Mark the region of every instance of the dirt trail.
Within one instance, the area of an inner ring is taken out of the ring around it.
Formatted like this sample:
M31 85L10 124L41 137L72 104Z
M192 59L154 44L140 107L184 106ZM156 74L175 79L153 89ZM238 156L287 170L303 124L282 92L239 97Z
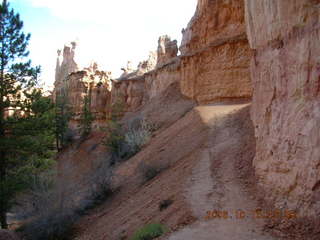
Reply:
M252 167L252 161L255 151L255 144L253 127L249 115L250 105L243 103L234 104L228 103L195 107L176 121L157 133L143 150L127 161L120 164L115 171L113 184L120 187L120 191L102 205L80 220L76 227L76 240L110 240L129 239L136 230L148 223L158 222L167 226L171 231L159 239L179 240L274 240L271 236L265 234L262 229L263 223L250 216L244 219L217 219L205 220L207 211L217 210L222 211L229 211L229 215L235 217L234 211L241 210L248 214L257 208L254 198L254 181ZM141 169L142 163L157 167L162 165L168 168L149 181L145 182ZM161 201L171 199L173 203L164 210L158 209ZM157 115L158 111L154 111L150 116ZM167 114L164 120L171 114Z
M262 230L263 220L255 218L254 210L258 207L253 196L251 196L248 190L241 182L239 175L239 165L241 169L241 161L246 161L246 148L246 139L244 139L247 126L242 124L243 120L241 115L241 111L248 106L245 104L236 105L206 106L196 108L204 122L210 127L207 144L202 149L201 158L197 163L193 170L192 174L185 186L185 196L187 201L190 205L193 213L199 220L193 224L175 233L168 237L169 240L187 240L191 239L204 240L271 240L276 238L270 236ZM225 210L228 214L228 219L213 216L210 220L206 220L207 211L214 211L215 209L220 215ZM243 213L247 216L239 219L239 213Z

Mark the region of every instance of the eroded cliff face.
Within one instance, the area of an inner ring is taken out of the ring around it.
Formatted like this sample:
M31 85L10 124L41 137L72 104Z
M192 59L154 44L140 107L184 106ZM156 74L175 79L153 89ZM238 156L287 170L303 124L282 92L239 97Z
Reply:
M182 94L191 99L196 101L201 104L217 102L228 99L250 99L252 95L252 88L249 68L251 55L251 51L246 37L244 17L244 2L233 0L216 0L206 1L200 0L198 4L196 12L188 25L187 29L183 29L183 38L180 49L181 55L177 56L178 51L177 42L171 40L169 36L161 36L158 41L157 62L154 68L142 75L137 75L135 71L124 70L130 74L124 74L115 85L117 92L121 92L130 110L134 110L150 99L160 94L171 84L175 82L179 82ZM134 94L130 94L130 88L135 89Z
M252 109L252 117L254 122L257 145L254 163L260 186L264 191L266 200L278 207L288 208L297 210L300 217L314 217L320 215L320 112L320 50L319 46L320 34L319 28L320 24L319 18L320 14L319 1L301 0L297 1L285 0L245 0L247 28L250 46L256 51L251 63L252 78L254 91Z
M65 46L63 50L63 57L61 60L61 51L58 49L58 56L57 60L55 86L53 96L55 101L65 101L68 105L70 110L73 115L69 125L72 129L76 130L78 127L82 112L83 112L84 99L87 95L89 99L91 113L94 115L94 119L93 128L98 127L104 124L107 114L108 108L111 103L111 73L98 70L98 66L96 63L92 63L89 67L80 71L77 64L74 59L76 46L76 43L72 43L72 48Z
M170 37L168 35L164 35L159 38L158 42L157 57L158 55L157 63L157 67L162 66L170 61L174 58L177 57L178 50L177 41L175 40L172 41Z
M59 88L62 83L63 79L66 79L69 74L78 70L78 66L74 59L75 55L76 43L72 41L70 45L65 45L63 50L58 49L57 54L56 68L55 75L55 88Z
M252 94L252 89L249 70L249 65L251 54L246 35L244 17L244 2L237 0L200 0L195 14L188 25L187 29L183 29L183 38L180 50L182 55L181 60L181 90L183 94L201 103L208 103L218 101L223 99L250 98Z
M180 60L177 56L178 49L176 40L172 41L170 37L166 35L159 37L157 52L150 52L149 59L138 64L137 70L134 70L130 67L123 68L124 73L122 75L119 79L113 81L112 96L112 104L120 100L125 103L127 111L136 111L141 106L160 94L168 88L172 84L180 81Z
M89 106L90 110L94 117L93 128L96 128L104 124L107 116L107 112L111 102L111 78L109 74L105 72L97 70L89 69L85 69L85 70L72 73L66 78L66 88L68 92L68 98L69 104L71 108L71 112L74 114L70 123L70 124L73 129L77 129L80 121L83 110L84 104L84 99L86 96L90 98L89 102Z

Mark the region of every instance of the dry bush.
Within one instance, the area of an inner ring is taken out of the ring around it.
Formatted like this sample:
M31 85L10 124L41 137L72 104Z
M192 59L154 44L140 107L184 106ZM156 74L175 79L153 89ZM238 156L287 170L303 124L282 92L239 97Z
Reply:
M128 127L123 127L120 123L111 121L106 129L107 133L107 137L105 138L103 143L108 147L112 154L112 160L111 162L113 166L116 162L120 162L129 159L141 150L143 146L149 142L152 136L153 131L155 130L155 126L149 123L145 120L138 119L135 123L131 125L130 123Z
M89 175L85 194L80 195L75 189L74 183L70 184L60 183L57 181L50 186L43 183L37 185L28 196L32 196L23 207L28 210L27 213L29 220L20 230L22 232L26 239L39 240L64 240L72 238L72 228L74 224L82 215L86 214L88 210L92 209L106 200L115 192L111 187L111 179L113 170L107 162L103 162ZM31 198L33 202L30 203Z
M165 163L147 163L141 162L138 168L139 170L142 174L142 182L143 184L153 179L157 176L162 172L169 168L169 164Z
M128 146L130 155L134 155L141 150L143 146L149 142L152 136L153 128L152 124L149 124L146 120L142 120L139 127L138 128L134 128L132 127L126 132L125 137L125 142Z

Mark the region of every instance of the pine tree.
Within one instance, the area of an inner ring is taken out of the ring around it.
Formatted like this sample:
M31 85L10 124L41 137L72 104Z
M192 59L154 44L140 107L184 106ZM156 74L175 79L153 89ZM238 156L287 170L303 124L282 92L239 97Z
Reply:
M54 130L52 124L54 115L52 105L49 99L43 97L40 91L33 90L37 83L37 77L40 72L40 67L33 68L30 61L24 61L28 56L27 46L30 38L30 34L23 34L23 23L20 19L20 16L11 9L7 1L3 0L0 6L0 222L2 228L7 228L7 223L6 214L12 205L16 193L24 188L29 181L31 177L43 168L50 164L52 146L54 139ZM8 110L12 110L12 115L8 116Z
M92 113L91 112L91 92L90 90L88 95L84 97L83 107L81 116L80 121L80 134L83 139L85 139L90 134L92 127L92 123L94 119L94 117Z
M71 132L68 125L73 115L73 114L69 105L67 91L63 90L60 94L56 96L55 103L55 124L56 132L55 130L56 138L56 146L57 150L61 150L66 146L72 141L71 136Z

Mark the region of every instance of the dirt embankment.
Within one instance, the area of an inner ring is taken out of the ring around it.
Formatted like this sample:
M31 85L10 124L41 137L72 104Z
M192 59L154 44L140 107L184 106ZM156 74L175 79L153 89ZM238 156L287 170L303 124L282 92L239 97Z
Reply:
M121 165L116 169L113 184L121 187L119 192L112 197L103 205L81 220L77 225L77 240L98 240L129 239L133 232L148 223L159 222L169 227L171 231L161 238L170 240L189 239L236 239L261 239L265 240L274 239L262 230L263 220L259 221L249 214L257 208L257 204L254 194L254 181L251 166L255 148L253 128L251 123L248 104L235 104L228 103L195 107L179 120L156 134L148 145L137 155ZM217 219L205 220L208 211L214 210L228 211L232 216L235 211L240 210L248 214L245 219ZM160 174L150 181L144 182L142 167L146 165L164 169ZM161 211L158 206L164 200L171 200L172 204L167 208Z

